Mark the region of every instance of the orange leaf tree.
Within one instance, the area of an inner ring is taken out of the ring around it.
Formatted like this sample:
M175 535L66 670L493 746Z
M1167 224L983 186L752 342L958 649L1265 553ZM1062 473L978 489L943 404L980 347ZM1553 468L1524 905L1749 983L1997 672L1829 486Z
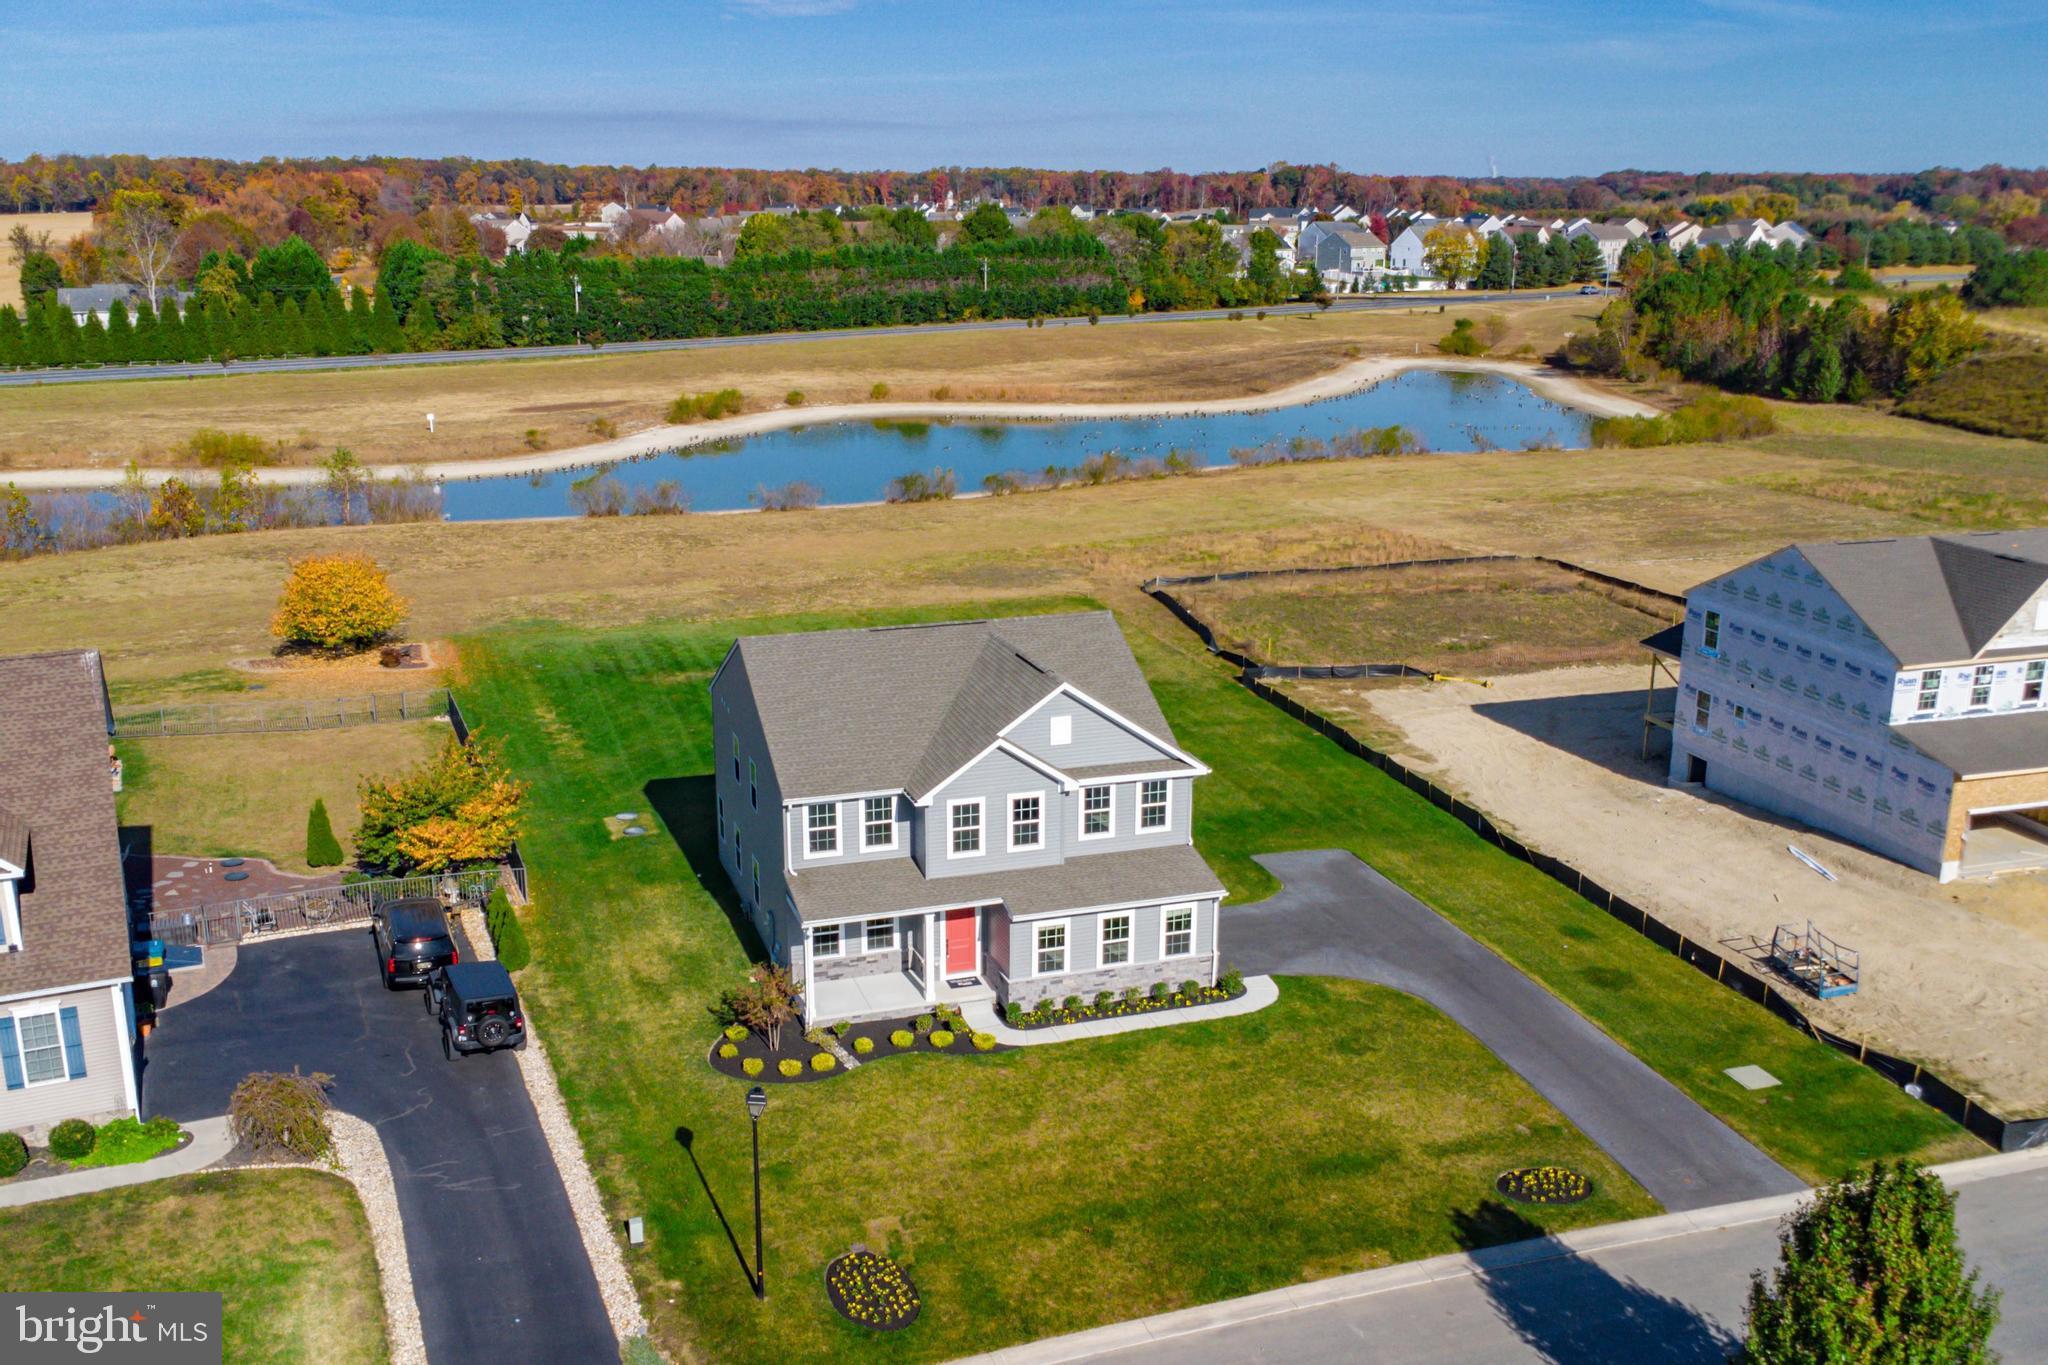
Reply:
M272 633L287 643L325 650L360 649L390 635L404 622L409 604L392 589L382 569L365 554L342 554L294 559L271 624Z
M393 874L437 871L501 859L514 843L527 785L510 778L494 746L478 739L465 746L451 736L442 749L419 767L395 779L365 781L360 798L361 821L353 841L364 866Z

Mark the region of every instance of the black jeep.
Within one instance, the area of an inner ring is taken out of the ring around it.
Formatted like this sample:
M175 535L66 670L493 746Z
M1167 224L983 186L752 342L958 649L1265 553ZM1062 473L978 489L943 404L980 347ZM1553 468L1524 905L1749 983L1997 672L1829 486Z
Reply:
M459 955L442 906L431 897L394 900L377 907L372 914L371 933L378 955L380 972L387 990L403 985L424 985L436 969L459 962Z
M524 1049L526 1041L526 1028L516 989L506 969L496 961L451 964L434 973L428 984L428 1009L437 1015L441 1028L444 1055L452 1060L459 1053L491 1051L503 1048Z

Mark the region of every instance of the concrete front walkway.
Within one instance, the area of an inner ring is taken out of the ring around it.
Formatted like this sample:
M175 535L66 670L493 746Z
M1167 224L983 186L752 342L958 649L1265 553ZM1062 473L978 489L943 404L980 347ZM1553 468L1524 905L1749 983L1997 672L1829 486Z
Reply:
M1128 1033L1253 1013L1271 1005L1278 997L1278 988L1270 976L1246 976L1244 994L1237 999L1204 1006L1167 1010L1130 1016L1027 1030L1012 1028L999 1017L991 1004L982 1001L961 1006L961 1016L973 1030L991 1034L1006 1046L1034 1046Z
M14 1207L107 1190L195 1172L207 1168L225 1157L234 1145L226 1116L189 1121L182 1126L192 1133L193 1139L183 1150L134 1164L77 1170L60 1175L14 1182L0 1187L0 1207Z

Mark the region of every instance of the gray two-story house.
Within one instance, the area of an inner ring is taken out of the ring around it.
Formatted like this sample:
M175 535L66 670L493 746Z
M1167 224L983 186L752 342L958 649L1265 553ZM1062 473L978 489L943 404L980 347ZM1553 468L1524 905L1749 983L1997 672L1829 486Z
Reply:
M1214 984L1220 883L1191 844L1193 781L1210 770L1179 748L1111 614L1088 613L740 638L711 680L719 855L771 956L794 974L809 1022L910 1013L942 1001L1023 1002L1190 980Z

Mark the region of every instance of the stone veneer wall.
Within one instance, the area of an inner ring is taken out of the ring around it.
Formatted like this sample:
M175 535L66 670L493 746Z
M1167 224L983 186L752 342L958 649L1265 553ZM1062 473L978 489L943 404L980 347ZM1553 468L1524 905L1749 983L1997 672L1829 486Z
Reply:
M1144 993L1157 981L1173 986L1190 979L1206 986L1215 984L1214 959L1211 954L1131 964L1011 983L1002 1003L1015 1000L1028 1010L1045 1001L1059 1002L1069 995L1077 995L1091 1004L1096 993L1107 989L1117 993L1134 986Z

